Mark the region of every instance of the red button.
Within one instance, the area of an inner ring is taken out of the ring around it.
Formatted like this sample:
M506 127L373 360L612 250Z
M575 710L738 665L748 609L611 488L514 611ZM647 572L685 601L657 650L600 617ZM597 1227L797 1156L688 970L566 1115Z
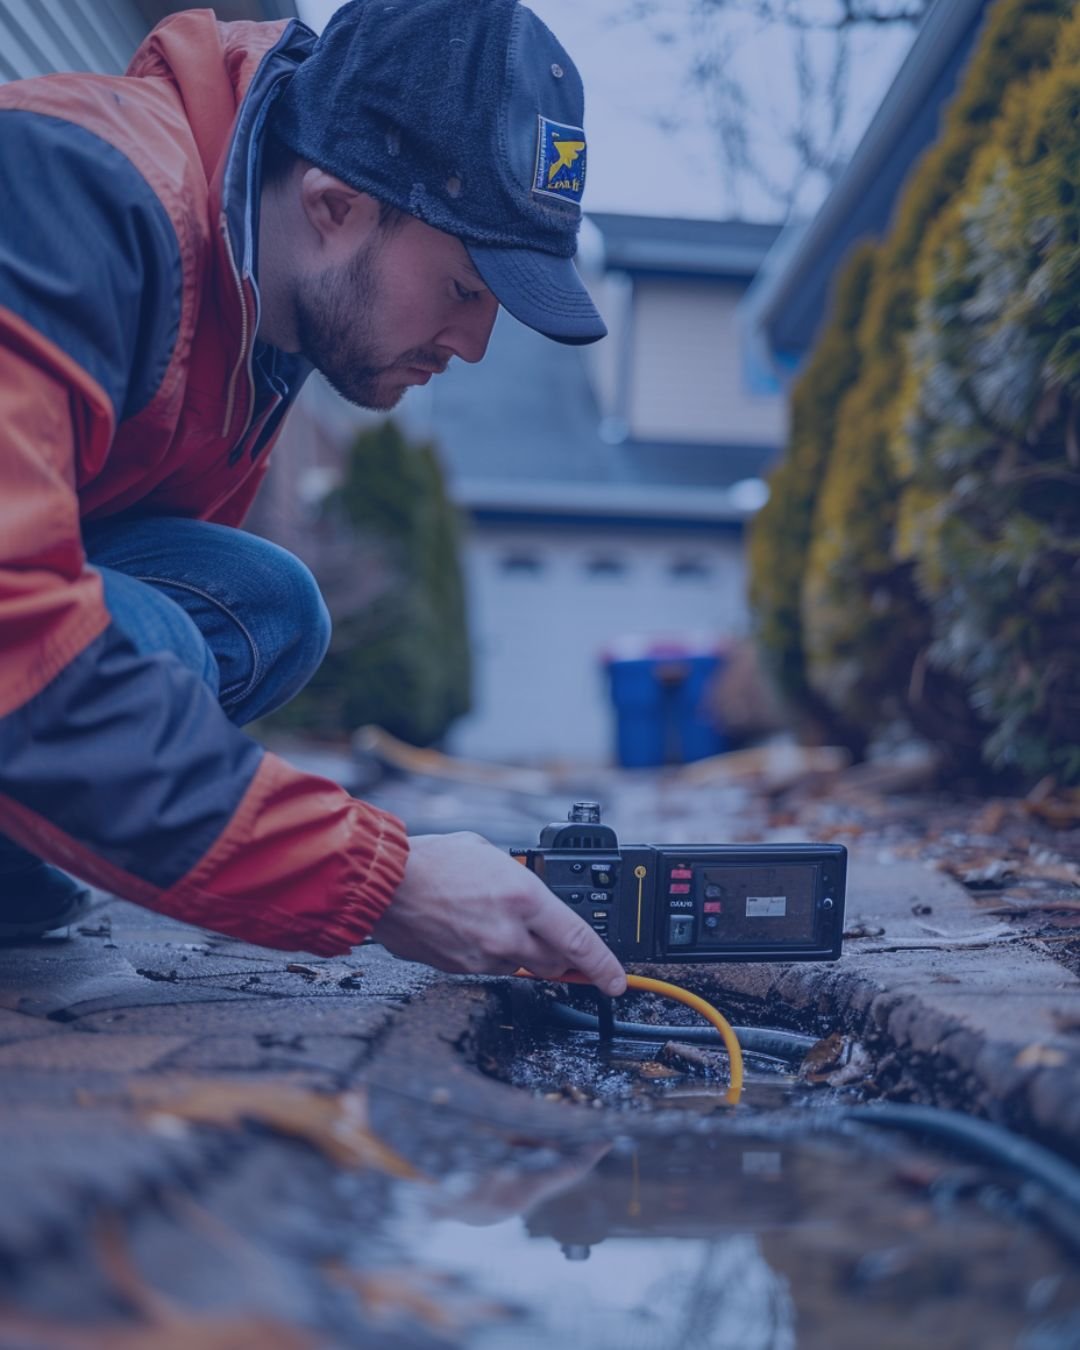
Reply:
M691 888L689 884L672 884L670 887L670 894L688 894Z
M710 902L705 902L703 908L705 913L722 913L722 902L712 901Z
M691 869L679 869L677 868L672 870L671 875L672 880L681 879L690 880L693 874Z

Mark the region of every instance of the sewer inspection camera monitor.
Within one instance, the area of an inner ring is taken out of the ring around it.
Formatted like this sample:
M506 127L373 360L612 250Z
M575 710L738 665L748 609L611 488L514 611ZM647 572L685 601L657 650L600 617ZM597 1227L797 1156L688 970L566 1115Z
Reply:
M841 954L847 857L844 846L833 844L721 845L619 845L614 829L601 823L599 803L575 802L566 822L551 823L541 830L538 848L510 850L513 856L544 880L552 891L591 925L622 963L832 961Z

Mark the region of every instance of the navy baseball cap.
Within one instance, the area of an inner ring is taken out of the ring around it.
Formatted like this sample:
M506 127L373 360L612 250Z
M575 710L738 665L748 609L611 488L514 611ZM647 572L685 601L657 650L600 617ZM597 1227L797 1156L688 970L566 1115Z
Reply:
M607 330L574 265L586 168L583 88L578 72L560 43L534 13L514 0L353 0L335 13L313 49L286 86L271 114L271 130L294 152L346 182L462 240L481 278L513 317L556 341L578 345L597 341Z

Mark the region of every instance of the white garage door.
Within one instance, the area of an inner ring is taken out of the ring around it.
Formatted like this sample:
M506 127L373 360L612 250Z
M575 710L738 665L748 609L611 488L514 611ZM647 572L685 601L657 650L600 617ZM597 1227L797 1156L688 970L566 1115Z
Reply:
M451 747L462 755L517 762L567 761L602 764L613 757L614 722L600 657L613 641L631 634L655 639L696 634L718 639L743 634L747 621L743 548L740 540L681 533L588 532L576 529L540 532L485 529L474 534L467 556L475 662L475 711L452 731Z

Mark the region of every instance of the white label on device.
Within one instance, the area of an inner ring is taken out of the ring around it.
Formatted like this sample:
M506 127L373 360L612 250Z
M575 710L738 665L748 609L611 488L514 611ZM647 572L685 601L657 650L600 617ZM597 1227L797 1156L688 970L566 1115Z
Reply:
M746 900L746 917L784 917L786 913L787 896L748 896Z

